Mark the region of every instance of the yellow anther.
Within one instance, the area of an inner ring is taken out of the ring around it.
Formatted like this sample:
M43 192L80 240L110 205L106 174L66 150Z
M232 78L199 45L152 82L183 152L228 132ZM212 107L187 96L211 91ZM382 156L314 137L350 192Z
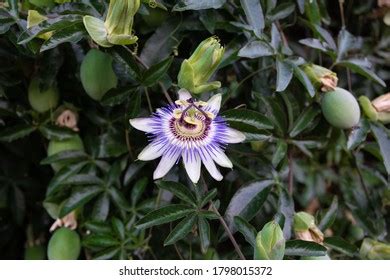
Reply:
M180 119L182 115L182 110L178 109L174 109L173 114L174 118L176 119Z

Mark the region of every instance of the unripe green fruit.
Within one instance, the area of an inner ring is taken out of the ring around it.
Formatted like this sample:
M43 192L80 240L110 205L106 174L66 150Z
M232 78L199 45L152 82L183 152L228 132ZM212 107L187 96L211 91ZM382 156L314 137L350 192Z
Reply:
M78 135L76 135L72 137L67 139L61 140L51 140L49 143L47 152L48 156L51 156L56 154L62 152L70 150L79 150L83 151L84 147L83 143L81 139ZM62 168L64 164L58 163L53 163L51 166L56 172Z
M117 78L113 70L112 65L113 58L111 56L96 49L91 49L87 54L84 59L81 65L80 72L80 76L82 84L85 90L90 97L96 101L100 101L106 92L111 89L117 87Z
M48 252L47 252L49 260L74 260L78 259L80 252L81 247L80 244L80 237L76 232L64 227L55 231L48 243Z
M360 109L357 101L353 95L349 92L341 88L337 88L333 91L330 91L324 94L321 102L321 106L323 114L326 120L333 126L338 128L347 129L351 128L357 125L360 119Z
M39 84L39 80L35 78L31 80L28 91L28 97L30 105L35 111L42 113L43 113L58 106L59 96L58 90L54 87L53 86L44 91L40 91Z
M364 230L360 227L356 225L351 225L349 228L349 234L350 238L354 241L362 240L365 236Z
M30 3L36 6L41 8L45 8L47 7L49 8L54 7L55 3L54 4L54 0L29 0Z
M28 247L26 248L24 258L26 260L42 260L46 259L46 252L45 248L41 245L33 245L35 246Z
M142 15L142 17L149 27L156 27L161 25L168 17L168 12L159 8L150 8L148 9L149 13L148 15Z

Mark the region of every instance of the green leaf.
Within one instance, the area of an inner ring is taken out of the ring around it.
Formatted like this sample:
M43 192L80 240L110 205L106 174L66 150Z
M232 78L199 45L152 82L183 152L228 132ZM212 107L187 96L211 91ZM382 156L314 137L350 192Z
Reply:
M193 10L214 9L218 9L222 7L225 4L226 0L179 0L177 4L173 7L173 11L180 11Z
M72 162L84 160L88 159L88 155L83 151L77 150L68 150L66 151L60 152L48 157L47 157L40 162L40 164L45 165L46 165L59 162Z
M331 227L336 218L338 209L338 200L337 196L334 196L334 197L331 204L329 208L323 216L318 226L318 228L322 231L324 231L330 227Z
M317 115L319 115L320 111L317 106L316 107L313 103L310 107L305 108L305 109L300 115L295 122L292 129L289 134L290 134L290 137L295 137L310 126Z
M356 48L357 40L355 37L344 28L339 32L338 37L338 42L337 61L338 61L343 58L346 53L351 49Z
M142 168L145 164L146 163L141 161L137 161L130 164L125 173L123 183L124 186L128 186L135 177L135 176Z
M311 97L314 97L315 95L315 89L313 85L308 77L305 72L298 67L299 66L294 65L294 73L295 77L299 80L306 89Z
M164 246L170 245L175 243L179 240L185 238L191 231L195 224L197 220L197 215L194 213L184 219L176 225L174 229L173 229L165 240L164 242Z
M299 240L290 240L286 242L285 253L286 256L322 256L326 255L327 251L327 249L319 244L314 242Z
M295 11L295 4L293 3L282 3L278 5L277 5L275 9L274 9L267 15L267 19L272 22L275 21L283 19L287 17L292 13Z
M55 32L50 38L43 43L40 49L40 53L56 47L61 44L66 43L76 43L80 41L86 34L84 30L83 25L80 21L79 23L73 24L66 27L60 30Z
M60 184L69 185L100 185L104 182L100 178L92 174L78 174L67 178L60 183Z
M340 237L336 236L332 237L329 237L324 239L324 244L332 249L333 249L349 256L352 257L357 253L358 253L358 249L355 245L351 244Z
M172 204L167 206L160 208L149 213L147 215L137 222L137 229L143 229L148 228L153 226L168 223L174 221L186 216L194 211L195 209L186 205Z
M201 245L201 250L204 255L207 251L210 245L210 227L209 223L204 217L200 216L198 216L198 229L199 237Z
M110 49L111 52L116 54L120 59L122 61L128 65L129 67L135 74L137 78L138 79L139 79L141 75L141 71L135 59L133 54L124 46L115 46L111 48Z
M120 249L121 248L115 247L110 247L106 249L98 252L96 255L94 255L92 259L95 260L108 260L115 259L115 256L119 253Z
M306 46L319 50L323 52L328 52L328 45L324 42L320 41L319 39L311 38L306 38L308 39L303 39L299 40L299 44L300 43Z
M370 69L361 65L365 62L363 62L358 60L350 59L351 60L346 60L337 62L336 65L341 66L348 68L354 72L355 72L375 82L384 87L386 87L386 86L385 82Z
M56 17L48 19L35 26L32 27L21 34L18 39L18 44L25 44L29 42L37 36L43 34L47 32L52 31L58 32L65 29L65 30L70 28L70 26L81 24L83 19L81 15L61 15Z
M112 227L117 236L122 240L126 239L125 238L125 228L123 222L117 218L113 217L111 221Z
M200 208L203 208L204 206L215 198L218 192L217 189L213 189L211 190L205 194L201 200L200 204Z
M221 114L224 119L228 122L231 123L235 123L238 125L242 125L252 127L259 129L270 129L274 128L270 120L265 116L255 111L244 109L233 109L226 111Z
M142 78L142 84L147 87L149 87L153 85L157 82L165 75L171 64L173 60L173 57L171 56L160 62L156 64L155 64L145 71Z
M73 137L78 134L71 129L66 127L61 127L54 125L47 124L49 125L41 126L40 125L39 130L44 136L44 137L50 140L54 139L57 140L63 140L68 139Z
M63 186L63 182L68 178L73 175L74 175L80 171L88 162L83 161L85 162L80 162L75 164L69 165L66 166L60 169L51 180L47 188L46 195L49 196L58 191L61 186Z
M117 246L121 243L115 237L109 234L91 234L93 235L88 235L84 238L83 243L84 246L91 248L97 247L100 248L115 246Z
M121 104L127 100L131 95L133 93L137 90L137 87L133 86L125 86L127 87L119 88L114 88L109 90L103 97L101 101L100 101L102 105L107 106L115 106Z
M267 198L272 186L275 182L272 180L264 180L262 181L253 181L243 185L233 196L226 210L225 215L225 219L231 231L235 232L236 228L234 224L234 217L239 216L248 221L250 220L260 211L263 204Z
M114 203L118 208L126 211L130 211L131 209L131 207L128 202L123 195L123 193L116 188L114 187L112 187L108 189L108 192L111 198Z
M263 31L265 25L263 11L259 0L240 0L241 5L244 10L248 24L251 26L256 36L260 37Z
M285 90L289 84L292 78L293 74L293 70L290 64L285 62L278 59L277 58L276 63L277 78L276 81L276 92L280 92Z
M370 125L367 119L363 118L361 118L359 123L358 126L353 128L350 132L348 136L347 147L349 150L353 150L357 147L364 142L370 129Z
M245 238L245 239L254 249L256 246L256 240L257 232L255 228L244 219L242 217L238 216L234 217L234 222L236 226L238 231L242 233Z
M276 149L272 157L272 165L275 167L277 167L280 162L284 159L287 153L288 147L288 146L285 140L283 139L279 139L281 140L278 140L276 145Z
M69 197L64 204L60 212L60 217L63 217L75 209L78 208L82 207L84 205L93 198L103 191L103 189L99 186L87 186L83 187L79 187L74 189Z
M107 193L103 193L96 199L96 203L95 201L92 211L91 218L92 219L96 221L105 221L107 218L109 213L110 207L110 201L109 196Z
M169 191L182 200L187 202L192 205L196 207L197 206L196 201L196 199L192 192L189 189L189 188L179 183L170 181L157 181L156 184L160 189L163 189Z
M0 132L0 141L9 142L22 138L30 134L34 131L36 130L36 128L28 124L21 124L15 126L6 128Z
M386 170L389 175L390 173L390 133L382 124L376 123L371 123L371 129L377 141L380 148L381 153Z
M146 177L142 177L144 178L139 179L134 185L131 191L131 203L134 207L135 206L141 197L144 192L146 187L148 183L148 178Z
M250 58L252 59L267 56L271 56L275 54L275 52L273 48L268 44L267 43L262 41L257 40L255 41L250 42L243 47L242 47L238 53L239 58L240 57Z

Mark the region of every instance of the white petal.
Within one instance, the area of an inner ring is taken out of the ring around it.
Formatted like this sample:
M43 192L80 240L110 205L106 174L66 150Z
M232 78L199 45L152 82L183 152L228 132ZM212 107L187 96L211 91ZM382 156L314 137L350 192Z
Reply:
M178 92L179 100L187 100L191 98L191 94L185 89L180 89Z
M220 181L224 178L223 177L217 168L214 162L211 157L205 154L203 155L202 156L202 161L204 165L210 174L215 180Z
M242 132L239 131L228 127L227 129L226 138L224 139L226 143L239 143L244 141L246 137L245 136Z
M130 119L129 121L132 126L137 129L146 132L152 132L153 130L152 126L153 122L152 118L136 118L134 119Z
M187 151L182 154L184 164L186 171L192 182L196 184L199 181L201 168L201 160L199 154L196 152Z
M161 156L164 150L164 147L160 144L151 143L143 149L141 153L138 155L138 159L144 161L149 161L157 158Z
M215 94L217 95L213 95L207 102L207 104L208 110L213 111L213 113L217 114L219 111L221 106L222 96L221 94Z
M154 170L153 179L155 180L163 177L166 175L176 162L180 155L180 152L176 152L172 154L171 153L167 153L163 155L155 171Z
M215 162L219 165L223 167L230 168L234 167L233 166L232 162L230 160L226 155L220 148L217 148L210 151L210 155Z

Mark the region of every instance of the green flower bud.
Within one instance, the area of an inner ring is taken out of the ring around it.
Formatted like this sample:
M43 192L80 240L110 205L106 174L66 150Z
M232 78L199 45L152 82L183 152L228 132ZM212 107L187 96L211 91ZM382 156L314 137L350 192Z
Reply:
M293 223L293 227L295 234L297 238L302 240L315 242L318 243L322 243L324 239L323 233L318 229L315 223L315 220L313 216L305 212L299 212L294 215Z
M390 244L384 243L368 238L366 238L361 245L360 252L360 256L362 259L375 260L390 260Z
M217 89L221 87L221 83L219 81L209 82L208 81L214 73L221 62L224 52L224 48L220 45L219 40L215 37L211 37L200 43L200 44L190 58L183 61L178 77L178 84L180 88L186 89L192 93L197 94Z
M360 96L359 98L359 102L362 108L364 113L369 119L373 121L377 121L378 119L378 113L375 108L374 106L373 108L371 101L365 96Z
M364 113L370 120L374 121L378 121L384 124L386 124L390 123L390 93L387 93L376 98L372 101L371 101L365 96L363 96L359 97L359 101Z
M304 73L305 72L306 73L313 84L317 89L321 87L321 91L325 92L334 90L337 86L338 80L336 73L335 73L328 69L318 65L314 64L307 64L303 66Z
M331 125L338 128L347 129L351 128L357 125L360 119L360 108L358 103L355 97L349 92L341 88L335 88L335 90L325 93L322 99L321 104L322 111L325 118Z
M132 30L134 17L140 6L140 0L110 0L109 7L106 19L104 22L97 18L90 16L84 16L83 21L86 28L89 34L96 43L104 47L110 47L114 45L127 45L136 43L138 38L132 34Z
M285 241L282 230L277 222L273 221L267 223L263 228L258 234L256 238L256 246L254 252L254 259L259 260L282 260L284 256L285 248Z

